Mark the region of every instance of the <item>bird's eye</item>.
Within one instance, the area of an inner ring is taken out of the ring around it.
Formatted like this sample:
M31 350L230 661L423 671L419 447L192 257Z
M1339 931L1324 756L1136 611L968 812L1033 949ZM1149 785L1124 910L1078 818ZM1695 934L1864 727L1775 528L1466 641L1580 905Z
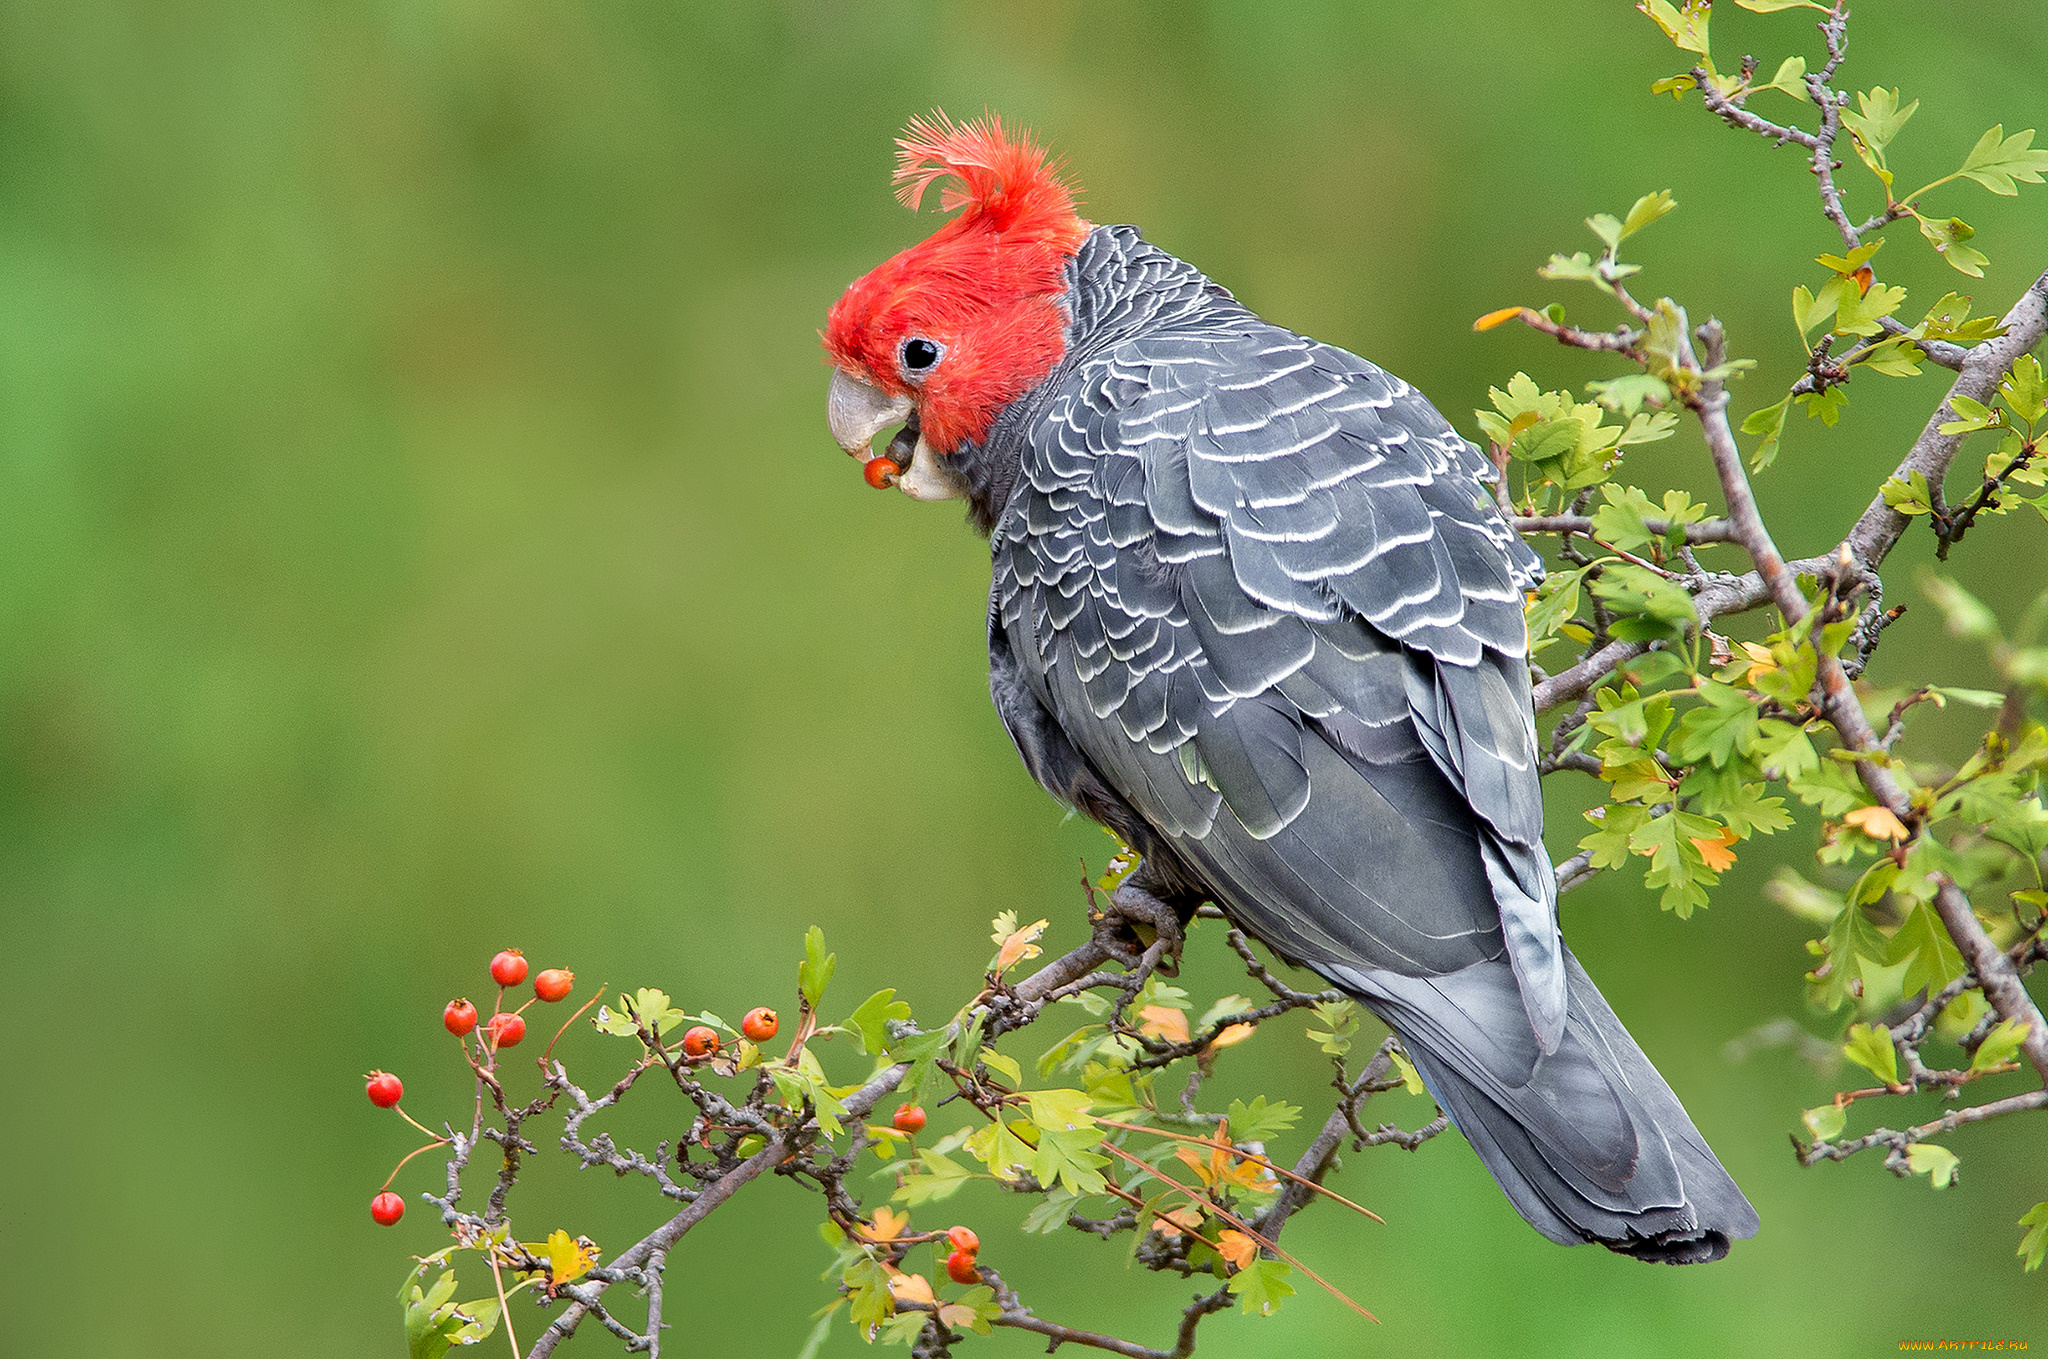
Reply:
M901 351L901 362L905 372L914 374L926 372L938 362L943 352L942 347L931 340L921 337L913 337L905 342Z

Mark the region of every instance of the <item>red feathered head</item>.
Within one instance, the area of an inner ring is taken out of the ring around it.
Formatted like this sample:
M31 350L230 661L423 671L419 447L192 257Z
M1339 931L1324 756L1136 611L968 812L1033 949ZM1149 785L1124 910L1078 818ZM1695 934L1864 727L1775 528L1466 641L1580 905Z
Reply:
M959 214L924 241L899 254L853 284L831 311L822 337L831 364L864 388L874 410L914 408L922 439L939 455L984 436L999 411L1047 375L1062 355L1064 317L1057 306L1066 261L1078 250L1089 229L1076 213L1073 191L1028 134L1011 137L994 114L958 125L936 111L930 119L914 119L899 142L898 196L915 211L931 184L942 182L941 208Z

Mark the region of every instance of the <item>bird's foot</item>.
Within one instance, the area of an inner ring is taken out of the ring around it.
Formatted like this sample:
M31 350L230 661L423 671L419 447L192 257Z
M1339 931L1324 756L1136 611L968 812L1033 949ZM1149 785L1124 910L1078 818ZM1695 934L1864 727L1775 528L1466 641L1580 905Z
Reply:
M1178 975L1178 959L1185 938L1179 915L1170 905L1134 883L1126 881L1110 894L1103 915L1103 923L1113 928L1128 951L1130 964L1135 971L1173 976Z

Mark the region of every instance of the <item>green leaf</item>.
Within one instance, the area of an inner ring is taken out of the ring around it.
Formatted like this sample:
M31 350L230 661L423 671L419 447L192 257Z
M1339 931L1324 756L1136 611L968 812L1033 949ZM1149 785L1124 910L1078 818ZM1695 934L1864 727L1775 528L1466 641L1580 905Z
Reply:
M1875 336L1882 330L1881 319L1890 316L1906 298L1906 288L1873 283L1866 290L1846 285L1840 290L1833 333L1866 337Z
M813 925L805 936L806 960L799 966L799 992L815 1011L836 967L836 954L826 954L824 938L821 928Z
M1625 551L1634 551L1657 539L1644 523L1645 516L1655 516L1658 508L1640 489L1607 483L1598 489L1605 504L1595 508L1592 516L1594 536L1607 544Z
M1636 200L1621 223L1617 240L1624 240L1645 228L1675 209L1676 204L1670 191L1660 190L1640 197Z
M1770 82L1754 86L1756 90L1774 89L1803 102L1812 102L1805 84L1807 69L1805 58L1798 56L1785 58ZM1781 8L1807 4L1809 0L1779 0L1777 7Z
M1234 1099L1228 1107L1227 1120L1232 1138L1238 1142L1261 1141L1293 1127L1302 1111L1301 1107L1281 1102L1271 1102L1262 1094L1254 1097L1250 1104Z
M979 1062L1007 1078L1013 1087L1022 1083L1022 1071L1020 1065L1014 1059L991 1048L984 1047L978 1054Z
M868 998L848 1018L846 1023L858 1033L864 1053L877 1056L888 1049L889 1039L886 1025L889 1020L906 1021L911 1018L911 1008L907 1003L894 1000L895 988L885 988Z
M2001 707L2006 697L2001 691L1961 688L1950 686L1929 686L1929 691L1944 700L1957 702L1972 707L1983 709L1995 709Z
M1095 1120L1089 1113L1092 1101L1080 1091L1062 1088L1030 1092L1028 1099L1032 1121L1042 1129L1055 1130L1070 1130L1095 1127Z
M1695 839L1717 840L1722 832L1719 824L1707 818L1676 810L1652 816L1629 837L1628 846L1632 853L1649 856L1652 865L1644 877L1646 886L1663 889L1659 906L1683 919L1709 901L1705 888L1718 882L1718 873L1708 867Z
M1759 737L1752 754L1769 777L1791 781L1804 776L1819 768L1819 758L1803 728L1779 719L1766 719L1760 723Z
M2024 1271L2031 1272L2039 1268L2048 1256L2048 1200L2037 1204L2020 1219L2018 1224L2030 1228L2023 1236L2016 1253L2024 1259Z
M414 1283L409 1287L406 1299L405 1323L411 1359L441 1359L453 1346L478 1344L495 1330L502 1309L495 1296L458 1304L450 1301L457 1283L452 1271L442 1273L425 1293Z
M1857 95L1859 111L1854 114L1846 110L1841 114L1843 125L1849 129L1858 155L1889 189L1894 179L1885 162L1885 149L1918 108L1918 99L1900 107L1898 89L1875 88Z
M1911 964L1901 981L1903 994L1912 995L1924 990L1930 998L1964 972L1965 966L1952 939L1931 906L1924 903L1917 904L1891 939L1887 960L1893 963L1910 958Z
M1003 1308L996 1300L993 1288L987 1285L977 1285L968 1289L952 1300L950 1305L965 1307L976 1313L974 1319L967 1327L981 1336L991 1335L994 1321L1002 1315Z
M998 1121L981 1128L968 1139L965 1145L967 1151L983 1162L990 1172L1005 1180L1010 1179L1019 1167L1028 1169L1036 1150L1020 1135L1020 1131L1028 1131L1030 1126L1021 1121L1009 1122Z
M2038 358L2030 353L2017 358L2000 384L2000 393L2007 407L2021 420L2031 425L2048 413L2048 379Z
M1802 1114L1802 1121L1817 1140L1826 1141L1838 1136L1846 1127L1846 1109L1829 1102L1829 1104L1806 1110Z
M1999 413L1964 395L1952 393L1947 403L1960 419L1943 423L1939 428L1940 433L1947 435L1973 432L2002 424L2002 417Z
M1865 350L1850 366L1867 368L1882 375L1896 377L1916 376L1922 371L1920 365L1925 356L1924 351L1907 339L1900 337L1880 343Z
M1295 1294L1295 1289L1285 1281L1292 1268L1284 1261L1257 1258L1232 1276L1227 1290L1240 1298L1243 1312L1250 1315L1270 1316L1278 1309L1284 1299Z
M2026 129L2005 138L2001 124L1987 130L1971 150L1959 172L1997 194L2008 196L2016 196L2015 180L2031 183L2042 183L2042 171L2048 171L2048 149L2030 149L2033 137L2033 129Z
M1611 379L1588 381L1587 390L1601 406L1626 418L1632 418L1646 404L1656 407L1663 407L1671 401L1670 387L1659 379L1639 372Z
M836 1299L825 1312L818 1317L804 1344L797 1354L796 1359L815 1359L829 1335L833 1320L840 1302Z
M1082 1197L1062 1189L1055 1189L1028 1213L1020 1225L1022 1230L1028 1234L1050 1234L1065 1226L1068 1218L1076 1209Z
M1888 940L1868 919L1862 906L1847 905L1836 917L1826 937L1816 945L1826 960L1807 976L1812 985L1809 997L1822 1008L1834 1010L1850 997L1852 981L1860 987L1863 959L1881 963L1887 952Z
M1317 1002L1313 1012L1315 1021L1321 1025L1321 1029L1308 1029L1305 1036L1319 1044L1325 1054L1335 1057L1341 1057L1347 1054L1360 1026L1359 1008L1355 1002L1346 999L1332 1002Z
M1935 219L1914 213L1921 234L1952 267L1970 276L1983 278L1984 266L1989 262L1987 256L1965 243L1975 236L1974 229L1959 218Z
M1899 514L1908 516L1932 513L1931 491L1924 473L1917 470L1910 473L1909 479L1903 480L1895 476L1882 483L1881 494L1886 504Z
M1744 419L1740 428L1743 433L1764 436L1761 443L1750 455L1749 466L1752 472L1760 471L1771 465L1778 453L1785 419L1791 399L1790 395L1776 403L1754 412Z
M920 1153L917 1163L919 1170L904 1176L892 1199L913 1207L921 1204L951 1197L973 1177L968 1170L944 1156L928 1149Z
M1040 1134L1036 1151L1031 1163L1032 1175L1042 1185L1059 1184L1069 1192L1083 1196L1102 1193L1107 1183L1100 1168L1109 1164L1109 1158L1090 1149L1104 1141L1105 1133L1099 1127L1067 1131L1044 1131Z
M1874 258L1884 243L1884 238L1879 237L1853 249L1845 256L1826 254L1815 257L1815 262L1831 269L1840 275L1850 275Z
M1931 1186L1938 1190L1949 1186L1956 1179L1959 1160L1952 1152L1936 1144L1916 1143L1907 1148L1907 1161L1912 1173L1929 1175Z
M1864 794L1862 783L1847 767L1833 760L1817 760L1813 770L1799 775L1786 775L1787 786L1804 804L1817 808L1825 816L1838 816L1863 802Z
M1888 1030L1865 1023L1857 1023L1850 1027L1842 1051L1847 1058L1868 1070L1887 1086L1899 1085L1896 1048Z
M1995 642L2001 639L2001 629L1996 614L1952 580L1924 571L1919 582L1923 591L1943 614L1950 632L1963 638L1986 642Z
M2029 1024L2007 1019L2002 1021L1985 1036L1973 1057L1970 1067L1971 1072L1987 1072L2014 1060L2031 1029Z
M1524 610L1532 650L1553 639L1559 626L1574 616L1579 605L1581 580L1588 568L1582 568L1550 574L1528 600Z
M1717 767L1725 766L1759 734L1757 709L1748 695L1727 685L1705 679L1700 686L1701 705L1688 711L1681 721L1671 744L1672 754L1689 763L1705 759Z
M1794 399L1805 408L1809 418L1818 418L1828 429L1835 426L1849 403L1846 386L1834 385L1819 393L1801 393Z
M2005 329L1996 317L1981 317L1970 321L1971 299L1951 292L1933 306L1915 330L1921 337L1969 345L2004 334Z
M1823 284L1817 295L1802 285L1795 285L1792 294L1792 308L1795 324L1803 337L1815 327L1831 318L1838 308L1845 282L1844 278L1838 275Z
M894 1303L888 1284L889 1274L881 1262L862 1253L842 1272L841 1281L849 1294L849 1319L864 1337L889 1318L894 1311Z
M1699 623L1692 596L1679 585L1651 571L1625 562L1604 564L1601 574L1592 583L1592 591L1617 616L1609 628L1614 637L1632 641L1677 640Z
M1758 782L1740 784L1736 795L1725 800L1712 809L1742 839L1756 833L1771 834L1794 825L1793 817L1785 809L1782 797L1764 796L1765 784Z
M1631 804L1596 807L1586 812L1583 817L1597 829L1579 842L1577 847L1590 852L1592 867L1604 869L1620 868L1628 862L1633 834L1650 818L1649 808Z

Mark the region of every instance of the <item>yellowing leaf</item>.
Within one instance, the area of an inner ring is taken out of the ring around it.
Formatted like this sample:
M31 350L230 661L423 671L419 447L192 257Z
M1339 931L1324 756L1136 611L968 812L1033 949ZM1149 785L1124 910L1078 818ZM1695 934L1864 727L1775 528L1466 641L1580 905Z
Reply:
M1149 1005L1140 1010L1140 1017L1144 1022L1139 1030L1142 1035L1164 1038L1172 1042L1183 1043L1189 1040L1189 1027L1185 1012L1162 1005Z
M1401 1077L1404 1087L1408 1093L1415 1095L1426 1094L1426 1088L1418 1071L1404 1053L1398 1049L1392 1049L1389 1053L1393 1066Z
M1852 809L1844 815L1845 822L1856 826L1872 839L1888 839L1895 843L1902 842L1908 837L1908 830L1889 809L1880 805Z
M889 1278L890 1293L898 1302L908 1301L930 1304L935 1303L935 1295L932 1285L926 1277L920 1274L894 1273Z
M909 1225L908 1213L899 1213L886 1205L876 1208L868 1234L875 1241L891 1241L902 1235Z
M557 1229L542 1243L524 1243L527 1251L544 1261L548 1276L548 1286L551 1291L584 1275L599 1261L598 1247L586 1238L572 1238L565 1230Z
M1237 1023L1225 1027L1208 1046L1208 1052L1236 1045L1248 1039L1255 1031L1255 1025L1248 1023Z
M1243 1269L1257 1258L1259 1246L1253 1238L1237 1230L1224 1230L1219 1234L1217 1246L1219 1254L1236 1269Z
M1180 1146L1175 1149L1175 1157L1196 1172L1205 1185L1213 1182L1215 1175L1209 1163L1188 1146Z
M1479 318L1474 322L1473 329L1481 332L1489 330L1520 316L1524 309L1518 305L1495 310Z
M1692 843L1699 851L1707 867L1716 872L1722 872L1733 866L1736 861L1736 856L1730 847L1738 841L1733 827L1724 827L1720 836L1710 839L1698 837L1689 837Z
M1000 947L994 969L998 973L1004 972L1024 960L1039 956L1043 951L1034 941L1040 937L1049 924L1049 920L1041 919L1032 924L1015 929L1006 935L996 937Z
M949 1303L939 1308L938 1318L942 1324L957 1329L972 1328L979 1317L979 1313L972 1307L957 1303Z
M1186 1233L1198 1232L1202 1224L1203 1216L1200 1210L1190 1204L1169 1212L1160 1214L1153 1221L1153 1231L1170 1238Z

